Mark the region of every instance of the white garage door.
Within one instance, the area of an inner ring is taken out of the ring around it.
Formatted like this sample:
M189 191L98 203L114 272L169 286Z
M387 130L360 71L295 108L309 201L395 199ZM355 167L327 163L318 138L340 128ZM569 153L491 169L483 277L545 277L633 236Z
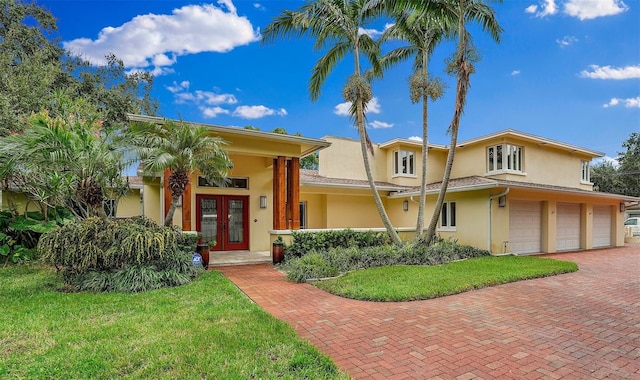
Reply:
M556 222L557 226L557 232L556 247L558 251L576 250L580 248L581 225L580 222L580 204L573 204L557 203L557 218Z
M509 240L511 252L516 254L541 253L541 216L542 206L541 202L512 201L510 204L509 219Z
M611 233L612 229L611 220L611 206L594 206L593 211L593 247L607 247L611 246Z

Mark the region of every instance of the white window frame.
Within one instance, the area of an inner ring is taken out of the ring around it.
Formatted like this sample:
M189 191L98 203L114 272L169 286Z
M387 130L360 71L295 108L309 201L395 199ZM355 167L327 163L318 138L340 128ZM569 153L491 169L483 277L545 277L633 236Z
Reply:
M592 184L591 180L590 179L590 162L588 161L582 160L581 163L581 180L580 182L584 184Z
M416 164L416 156L414 151L404 150L397 150L393 152L393 176L401 176L414 177L416 176L416 172L415 168ZM406 161L406 167L402 164L405 159Z
M524 168L524 148L518 145L504 143L486 147L486 169L488 174L510 173L515 174L525 175Z
M457 225L457 206L456 201L448 201L443 203L441 212L440 217L439 226L440 224L439 231L456 231Z

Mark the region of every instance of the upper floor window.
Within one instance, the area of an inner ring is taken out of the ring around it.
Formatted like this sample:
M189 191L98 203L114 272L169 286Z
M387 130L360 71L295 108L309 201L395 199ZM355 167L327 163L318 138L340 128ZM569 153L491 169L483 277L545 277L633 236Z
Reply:
M442 207L440 219L440 225L443 230L455 230L456 226L456 202L445 202Z
M584 182L590 182L590 162L588 161L581 161L581 181Z
M487 148L487 169L488 173L502 171L523 172L523 147L509 144L499 144Z
M394 175L415 175L415 156L413 151L397 150L399 151L394 151L394 164L393 162L394 172L393 170Z

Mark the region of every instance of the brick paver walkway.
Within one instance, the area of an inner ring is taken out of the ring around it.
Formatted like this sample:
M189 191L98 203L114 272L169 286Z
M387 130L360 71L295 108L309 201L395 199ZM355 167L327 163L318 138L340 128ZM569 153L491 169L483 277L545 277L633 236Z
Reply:
M546 256L577 262L581 269L574 273L498 286L432 300L397 303L379 303L350 300L328 294L310 285L287 282L282 274L269 264L218 268L252 299L271 314L293 326L298 333L332 358L339 367L355 378L416 379L472 379L483 378L566 379L613 378L640 379L640 244L620 248Z

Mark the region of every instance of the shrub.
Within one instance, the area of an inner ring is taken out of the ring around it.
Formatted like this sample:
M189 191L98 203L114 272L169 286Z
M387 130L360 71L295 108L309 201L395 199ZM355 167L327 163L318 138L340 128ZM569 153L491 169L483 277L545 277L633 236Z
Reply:
M111 291L124 292L139 292L163 287L180 285L189 282L202 270L191 263L191 253L195 244L189 236L171 228L159 226L145 216L132 218L114 220L110 219L90 218L77 222L67 224L42 236L38 245L43 260L61 270L65 284L75 290L83 290L99 292Z
M468 246L458 244L454 241L440 240L431 245L426 245L421 240L401 246L385 245L359 248L354 246L345 248L334 248L323 251L315 251L298 258L293 257L282 266L291 281L301 282L312 278L329 277L353 270L384 266L399 265L437 265L463 259L491 255L487 251Z
M296 231L292 232L293 241L291 245L284 246L285 258L292 257L300 257L310 252L317 251L326 251L332 248L363 247L379 246L388 244L388 237L385 232L365 231L355 231L348 229L343 230L339 230L315 232L308 232Z

